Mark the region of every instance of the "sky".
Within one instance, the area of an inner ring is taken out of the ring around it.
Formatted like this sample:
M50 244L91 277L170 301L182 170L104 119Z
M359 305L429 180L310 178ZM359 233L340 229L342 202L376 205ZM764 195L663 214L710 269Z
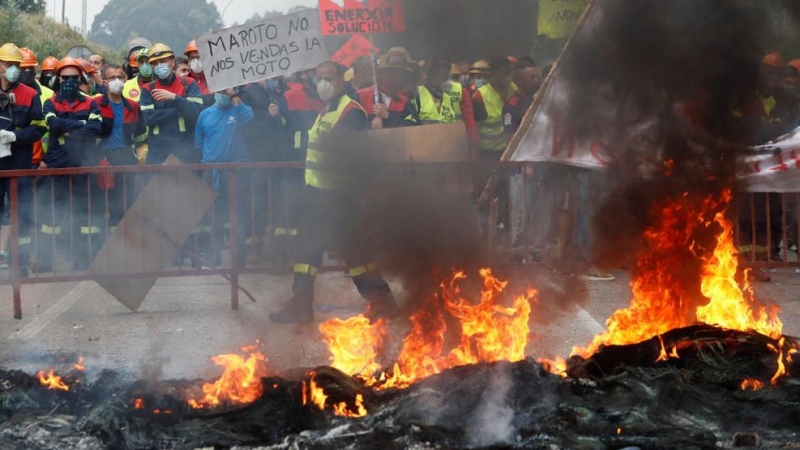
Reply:
M285 11L295 6L301 5L308 6L316 6L318 0L211 0L216 4L221 15L225 9L223 19L227 27L236 22L241 23L257 12L261 13L268 10L274 10ZM81 27L82 0L66 0L66 18L72 27ZM91 29L94 16L100 13L104 6L111 0L87 0L87 29ZM62 0L48 0L47 15L60 20L62 13Z

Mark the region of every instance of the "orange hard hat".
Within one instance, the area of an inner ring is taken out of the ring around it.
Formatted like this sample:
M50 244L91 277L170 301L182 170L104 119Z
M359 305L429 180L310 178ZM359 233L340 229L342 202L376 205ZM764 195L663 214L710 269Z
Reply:
M138 55L138 52L132 52L130 56L128 61L128 65L133 68L137 68L139 67L137 55Z
M48 56L42 61L41 66L41 70L44 71L52 71L56 70L59 60L53 56Z
M57 70L56 68L56 73L60 73L63 68L69 67L73 67L78 69L82 74L83 68L80 62L76 59L69 56L65 56L65 57L61 59L58 63Z
M88 73L89 75L93 75L97 73L97 71L92 64L88 61L82 58L80 58L77 60L84 72Z
M800 58L796 58L789 62L788 65L793 67L798 70L799 73L800 71Z
M779 67L784 65L784 60L780 53L776 52L772 52L764 56L761 63L762 65L766 65Z
M22 56L22 61L19 66L23 68L31 67L35 67L38 63L36 56L33 51L24 47L20 49Z
M187 55L191 52L199 52L196 42L194 39L188 43L184 52L184 55L189 56Z

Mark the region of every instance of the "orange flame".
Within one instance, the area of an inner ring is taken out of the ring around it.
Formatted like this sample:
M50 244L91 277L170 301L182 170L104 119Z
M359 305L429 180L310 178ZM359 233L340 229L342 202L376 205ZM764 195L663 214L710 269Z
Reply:
M552 360L544 358L537 359L537 363L538 362L543 365L544 369L549 372L560 376L563 378L568 378L567 369L567 364L565 360L559 356L556 356L555 360Z
M325 394L324 389L317 385L316 380L316 371L309 372L308 384L303 380L301 389L302 393L302 405L312 404L319 410L324 411L327 406L328 396ZM355 396L353 408L349 407L347 403L343 401L336 404L332 405L332 410L336 416L355 418L360 418L367 415L367 411L362 394L359 393Z
M49 389L54 389L66 391L69 391L69 387L63 382L61 377L55 374L55 370L51 368L47 373L45 370L40 370L37 374L38 379L41 384Z
M631 284L634 296L629 307L617 310L607 322L607 330L597 335L587 348L574 348L572 354L588 358L604 345L625 345L638 343L672 329L688 326L698 321L733 330L758 332L776 339L782 335L782 323L778 317L779 309L776 305L768 308L756 300L749 285L740 288L735 278L738 268L737 252L733 239L733 225L724 217L724 212L731 200L731 190L725 189L718 200L709 197L700 202L694 201L685 193L681 199L670 201L654 209L653 225L644 232L645 250L639 254L636 273ZM687 263L698 258L701 262L700 293L709 301L704 305L695 305L691 285L678 277L685 275ZM698 247L694 238L695 231L713 226L721 227L713 253ZM669 359L662 340L659 361ZM673 347L671 356L677 357L677 349Z
M758 390L764 387L764 383L756 379L746 379L742 381L740 386L741 390Z
M78 371L85 372L86 369L84 365L84 360L83 356L79 356L78 362L77 363L73 365L73 368Z
M319 325L319 329L332 355L330 358L332 367L352 376L358 376L364 379L369 379L382 367L376 361L383 342L385 331L385 325L382 319L373 324L364 315L360 315L343 321L337 318L331 319Z
M224 371L220 378L214 383L205 383L202 388L204 394L200 399L188 399L189 405L193 408L214 408L224 402L232 404L244 404L251 403L261 396L262 390L261 378L267 374L265 364L267 360L263 354L256 350L254 345L241 348L243 352L250 353L248 357L236 354L217 355L210 360L216 364L223 367Z
M519 361L525 358L525 350L529 336L530 302L536 298L537 292L531 289L516 297L510 306L505 306L500 302L501 294L508 283L493 277L490 269L482 269L483 287L480 300L477 304L462 297L459 281L467 278L463 272L456 272L449 281L441 284L441 296L436 296L436 305L419 311L411 316L412 328L403 341L403 346L395 364L389 371L382 371L376 359L380 352L386 325L381 322L370 325L368 321L360 316L344 321L332 319L320 325L320 329L332 355L333 367L360 378L368 385L381 389L393 387L401 388L452 367L483 362L510 361ZM460 322L461 330L459 345L443 355L446 327L444 311Z
M141 398L136 398L135 400L134 398L133 405L134 409L143 409L145 405L144 402L145 401Z

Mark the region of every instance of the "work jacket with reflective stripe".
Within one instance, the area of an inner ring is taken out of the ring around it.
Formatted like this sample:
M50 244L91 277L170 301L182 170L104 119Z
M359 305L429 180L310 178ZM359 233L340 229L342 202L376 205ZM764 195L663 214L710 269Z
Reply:
M123 136L125 148L131 150L132 156L134 148L145 143L147 139L147 130L142 117L139 104L123 97L122 99L123 107ZM97 143L101 154L106 149L106 145L112 134L116 120L110 98L106 94L96 99L102 118L102 125L101 140Z
M144 119L149 129L147 164L162 164L171 153L185 163L199 162L201 156L194 150L194 139L195 125L198 117L203 108L203 102L200 89L194 80L176 76L172 74L166 81L157 80L143 86L141 97L139 102ZM176 94L176 98L172 100L155 102L151 94L153 89L163 89Z
M336 145L324 145L325 141L335 130L339 130L343 127L355 131L363 130L367 126L366 113L358 103L344 93L337 99L333 99L331 106L336 105L325 110L320 114L309 132L309 143L306 160L305 180L307 185L321 189L345 189L347 182L347 177L341 169L343 165L342 154L336 154ZM346 120L348 124L342 124Z
M30 169L31 165L34 143L42 138L46 130L40 97L35 89L20 83L16 83L5 93L14 96L14 103L9 103L4 109L0 109L0 128L13 132L17 138L11 145L11 156L0 160L0 169Z
M417 99L415 99L415 103L417 103L419 119L421 124L451 123L460 120L460 117L456 118L456 115L453 109L453 103L449 94L443 91L440 106L437 107L436 101L428 88L424 86L419 86Z
M308 132L315 123L318 116L325 106L325 103L317 96L315 92L311 92L311 88L299 83L288 83L289 90L284 93L288 111L286 115L286 131L288 134L289 144L293 150L289 154L287 160L296 161L304 161L306 158L306 151L308 147Z
M507 99L502 97L489 83L483 86L474 94L473 99L476 120L480 137L479 149L482 151L497 151L501 152L505 150L507 144L507 140L504 132L503 119L503 108ZM513 85L508 88L507 96L512 96L516 91Z
M48 150L43 159L49 168L79 167L93 164L96 159L94 155L96 138L100 137L102 125L100 111L94 99L80 95L73 101L65 100L59 93L45 102L44 109L45 119L50 132Z
M401 93L397 93L392 96L388 106L388 118L383 121L383 128L392 128L417 125L418 121L416 114L407 97ZM372 113L372 109L374 104L374 87L368 87L357 91L359 102L368 115L368 121L372 121L375 117ZM383 98L383 93L378 93Z
M36 141L33 146L32 165L35 168L42 160L45 152L47 152L49 139L49 130L47 130L40 140ZM34 87L37 91L39 93L42 104L53 96L54 92L50 88L43 86L37 81ZM42 120L43 124L44 120Z

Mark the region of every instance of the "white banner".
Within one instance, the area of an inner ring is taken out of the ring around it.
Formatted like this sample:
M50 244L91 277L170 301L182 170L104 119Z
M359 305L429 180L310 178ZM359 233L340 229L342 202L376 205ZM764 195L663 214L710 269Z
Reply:
M205 34L197 38L198 49L210 91L219 91L228 88L313 68L330 57L323 44L319 15L315 8L297 13L250 23Z
M738 178L744 185L747 191L754 192L800 192L800 127L790 134L786 135L767 145L756 147L757 154L741 158L739 162L741 169Z

